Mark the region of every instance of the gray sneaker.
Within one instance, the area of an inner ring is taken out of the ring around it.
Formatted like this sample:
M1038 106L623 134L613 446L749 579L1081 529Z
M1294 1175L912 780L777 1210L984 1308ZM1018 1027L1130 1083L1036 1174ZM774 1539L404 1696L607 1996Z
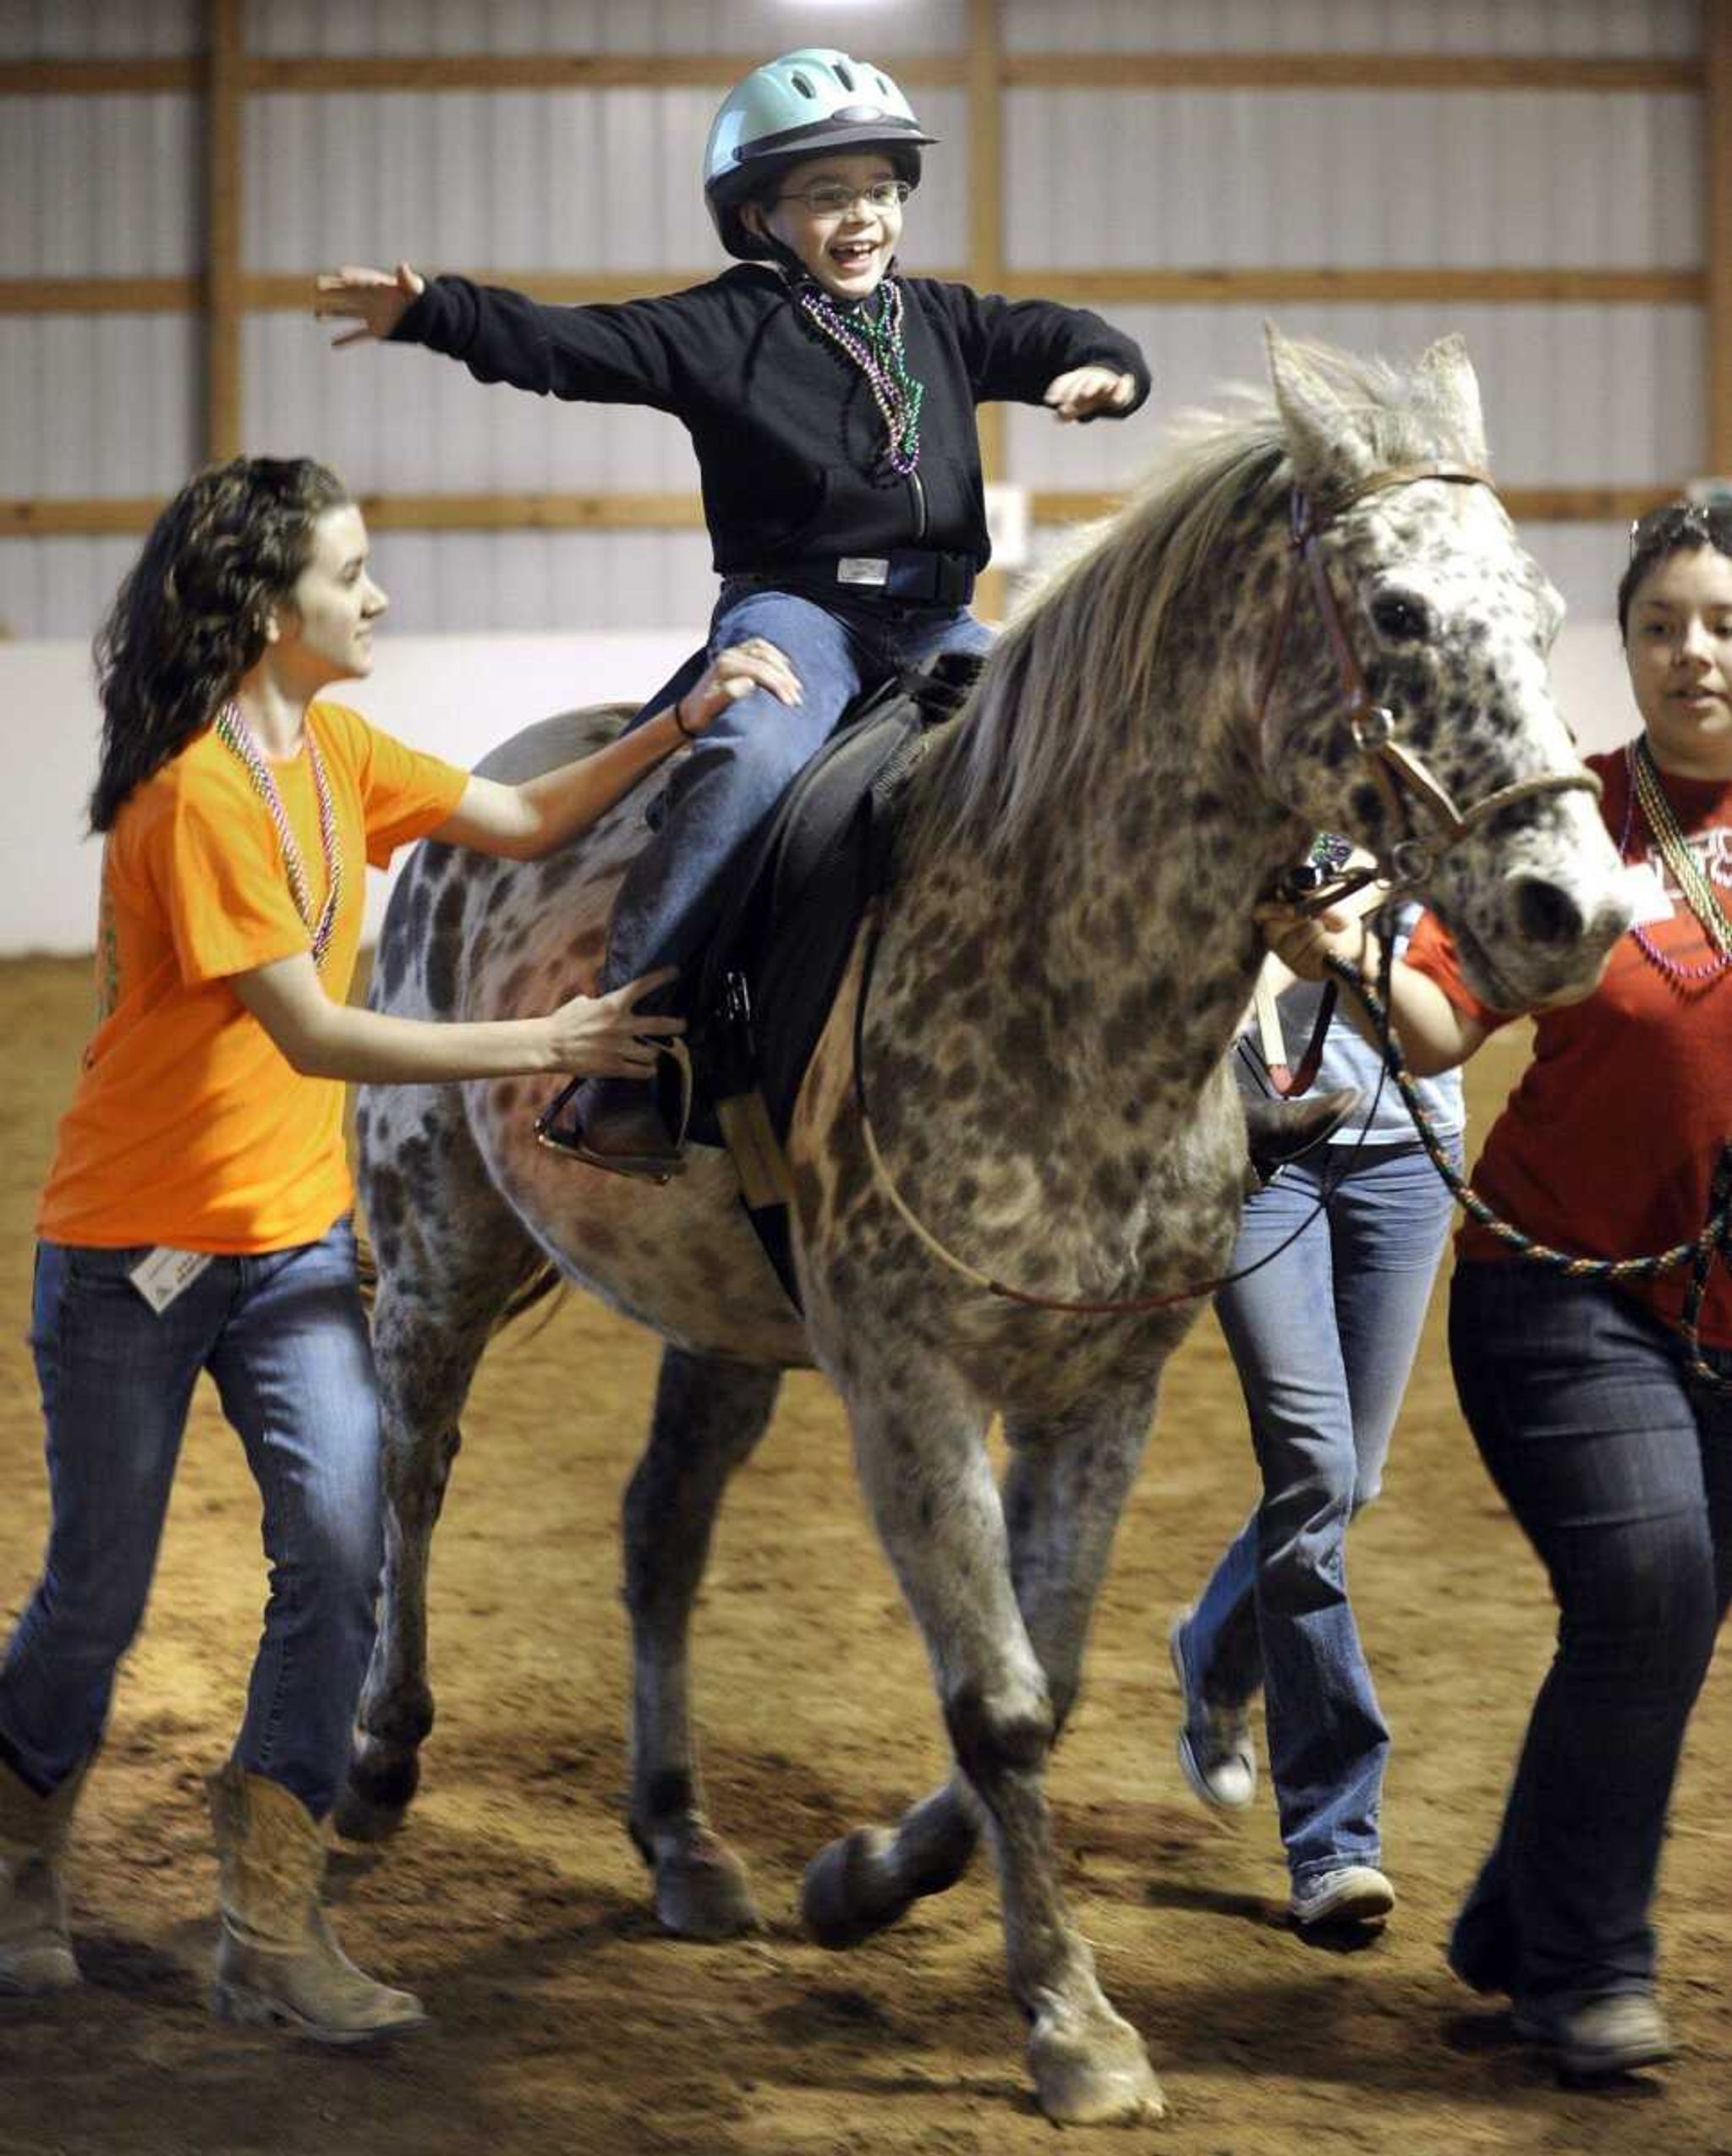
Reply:
M1352 1863L1294 1882L1289 1905L1290 1920L1301 1930L1331 1928L1380 1928L1395 1904L1393 1885L1379 1869L1368 1864Z
M1676 2049L1664 2019L1653 1996L1644 1992L1623 1992L1591 1999L1576 2007L1548 2009L1542 2003L1517 2004L1512 2016L1516 2033L1554 2052L1564 2076L1586 2080L1617 2076L1669 2060Z
M1168 1634L1170 1654L1183 1704L1183 1717L1176 1741L1178 1761L1189 1787L1202 1802L1217 1810L1240 1811L1252 1803L1256 1785L1256 1766L1248 1711L1244 1704L1228 1706L1209 1702L1192 1685L1183 1653L1181 1633L1193 1612L1187 1608L1173 1619Z

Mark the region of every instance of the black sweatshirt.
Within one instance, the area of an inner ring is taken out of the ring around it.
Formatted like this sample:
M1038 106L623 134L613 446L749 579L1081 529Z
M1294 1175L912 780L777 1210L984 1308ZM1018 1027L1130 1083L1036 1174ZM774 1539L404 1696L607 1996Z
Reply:
M862 370L810 322L781 274L763 265L743 265L682 292L618 304L559 308L452 276L435 278L402 316L392 340L420 343L463 361L474 376L567 399L648 405L678 418L694 442L715 569L723 573L770 570L913 547L962 554L981 567L989 556L973 406L995 398L1038 403L1055 376L1095 363L1136 379L1135 409L1148 395L1149 371L1138 346L1093 313L1041 300L1012 301L927 278L902 278L906 364L924 389L918 471L911 480L888 470L885 426Z

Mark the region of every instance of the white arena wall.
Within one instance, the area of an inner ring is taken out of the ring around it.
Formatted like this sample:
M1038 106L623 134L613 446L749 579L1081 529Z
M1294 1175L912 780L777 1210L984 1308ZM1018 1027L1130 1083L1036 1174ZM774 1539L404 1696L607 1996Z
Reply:
M97 724L88 646L79 640L41 640L0 645L0 707L8 734L0 769L0 955L76 952L91 948L100 849L96 841L78 842L96 756ZM556 636L384 637L374 676L337 693L381 727L467 766L496 742L531 721L579 704L644 699L670 674L692 646L689 631ZM1566 624L1554 654L1554 673L1563 709L1585 749L1613 745L1632 730L1614 625L1609 620ZM370 876L367 939L377 933L390 879Z

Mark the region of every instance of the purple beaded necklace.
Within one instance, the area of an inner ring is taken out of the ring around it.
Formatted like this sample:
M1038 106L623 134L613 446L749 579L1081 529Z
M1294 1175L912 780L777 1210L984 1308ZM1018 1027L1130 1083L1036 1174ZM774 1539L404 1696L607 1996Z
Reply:
M270 815L282 854L286 875L297 910L311 936L311 952L315 966L322 968L332 945L342 886L342 868L333 800L319 748L310 724L305 730L307 753L314 784L326 886L326 902L315 921L304 859L261 744L237 703L231 700L217 715L213 730L243 765Z
M1718 955L1712 959L1691 964L1674 959L1661 952L1643 924L1633 924L1631 933L1645 956L1663 974L1679 983L1712 979L1732 966L1732 927L1709 881L1699 867L1661 783L1659 771L1644 738L1625 749L1630 793L1620 846L1620 858L1629 859L1638 801L1661 858Z
M803 283L797 295L800 306L817 329L837 346L863 371L885 426L888 440L885 461L896 475L906 478L916 471L920 454L919 420L924 387L908 370L902 339L903 299L896 280L888 277L880 288L878 312L874 317L863 303L851 317L843 315L829 294L814 282Z

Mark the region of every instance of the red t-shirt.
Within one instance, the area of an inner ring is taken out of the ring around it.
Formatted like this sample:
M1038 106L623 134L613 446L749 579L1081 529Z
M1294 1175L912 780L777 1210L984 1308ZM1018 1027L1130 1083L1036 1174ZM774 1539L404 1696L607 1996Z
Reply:
M1492 1129L1473 1173L1474 1188L1496 1212L1535 1239L1593 1258L1643 1256L1694 1237L1707 1217L1712 1178L1722 1143L1732 1136L1732 967L1701 979L1678 981L1659 969L1628 931L1614 947L1599 985L1585 1001L1537 1014L1533 1058ZM1636 920L1663 956L1687 967L1711 963L1718 954L1664 866L1638 807L1625 857L1653 870ZM1732 913L1732 783L1663 776L1663 788L1697 862ZM1448 933L1428 913L1413 937L1406 959L1439 986L1456 1008L1489 1026L1508 1019L1480 1002L1464 982ZM1615 842L1624 835L1631 787L1625 753L1588 758L1603 783L1603 816ZM1699 1321L1704 1341L1732 1347L1732 1275L1716 1259ZM1689 1276L1689 1265L1625 1285L1669 1321L1678 1322ZM1526 1262L1470 1220L1456 1238L1462 1259Z

